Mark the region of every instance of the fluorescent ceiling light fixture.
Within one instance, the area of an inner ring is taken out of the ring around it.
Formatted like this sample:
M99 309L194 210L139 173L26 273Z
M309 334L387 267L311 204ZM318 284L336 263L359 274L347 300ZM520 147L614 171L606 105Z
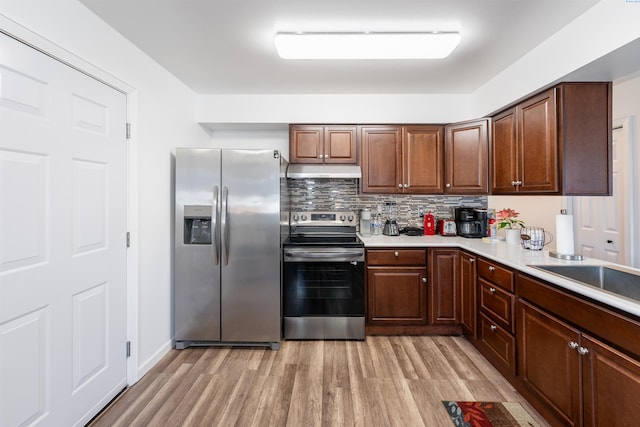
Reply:
M274 41L279 56L285 59L435 59L447 57L461 41L460 33L455 32L312 32L306 33L281 32L276 35Z

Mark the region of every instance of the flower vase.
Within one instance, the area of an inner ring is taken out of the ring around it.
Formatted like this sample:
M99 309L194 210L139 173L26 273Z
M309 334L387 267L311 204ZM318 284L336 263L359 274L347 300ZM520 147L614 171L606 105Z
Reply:
M519 245L521 241L520 233L520 229L506 229L505 239L507 244L514 245Z

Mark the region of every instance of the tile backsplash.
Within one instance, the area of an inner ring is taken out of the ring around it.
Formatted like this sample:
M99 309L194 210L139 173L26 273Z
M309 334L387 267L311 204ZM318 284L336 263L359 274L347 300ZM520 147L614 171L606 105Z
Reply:
M325 210L351 210L359 213L362 208L369 208L375 216L377 206L383 206L383 218L386 217L385 202L395 202L398 222L400 226L411 225L419 225L421 220L418 214L418 209L423 208L425 212L431 210L436 218L453 218L453 208L460 206L487 208L487 196L455 196L433 195L405 195L363 194L359 192L359 179L332 179L321 178L317 179L287 179L292 210L304 211Z

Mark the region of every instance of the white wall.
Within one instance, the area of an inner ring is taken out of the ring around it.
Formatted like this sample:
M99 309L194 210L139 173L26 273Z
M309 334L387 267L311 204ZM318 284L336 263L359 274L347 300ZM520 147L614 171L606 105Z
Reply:
M132 181L137 181L138 209L138 230L133 229L133 250L138 250L138 342L133 343L140 375L145 373L170 348L171 342L172 222L172 155L175 146L208 146L211 142L208 133L195 122L195 100L193 92L113 30L76 0L3 0L0 4L0 24L13 21L122 81L135 89L133 107L127 114L133 122L134 143L137 147L138 173Z

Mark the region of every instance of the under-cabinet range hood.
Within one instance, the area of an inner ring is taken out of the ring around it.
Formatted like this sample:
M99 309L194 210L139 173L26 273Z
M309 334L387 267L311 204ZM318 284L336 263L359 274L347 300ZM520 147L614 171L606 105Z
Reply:
M293 179L318 178L361 178L362 174L361 169L359 165L347 165L333 164L329 165L313 164L289 164L287 171L287 177Z

